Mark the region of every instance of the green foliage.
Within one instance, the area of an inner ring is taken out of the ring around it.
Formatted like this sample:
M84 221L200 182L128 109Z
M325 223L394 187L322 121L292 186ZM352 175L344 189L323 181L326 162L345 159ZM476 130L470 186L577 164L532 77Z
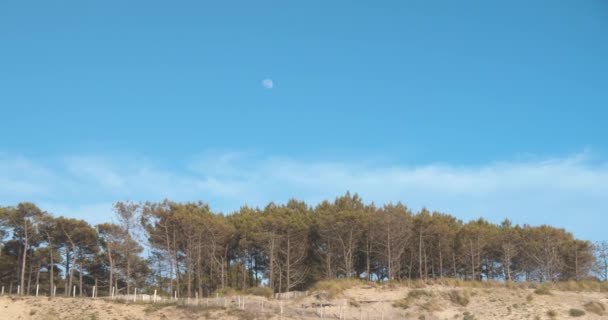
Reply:
M585 315L586 314L585 311L578 309L573 308L569 310L569 315L572 317L580 317Z
M265 208L244 207L227 215L214 212L203 202L182 203L170 201L142 203L118 202L113 207L117 214L116 223L103 223L93 228L86 221L52 216L28 202L0 209L0 283L14 285L12 293L21 282L39 275L42 293L49 294L52 283L58 286L59 295L65 290L63 280L78 284L82 274L83 291L90 293L97 280L102 295L109 293L111 287L117 286L121 294L135 287L148 293L155 289L164 296L177 294L181 297L193 297L196 292L206 295L244 293L269 297L271 292L303 291L312 288L326 292L330 298L339 296L344 289L357 285L372 285L359 279L372 279L391 287L405 286L422 289L434 284L472 288L536 289L536 295L549 294L553 290L608 292L608 284L590 278L604 274L595 262L606 258L602 246L579 240L565 230L547 226L514 225L508 219L497 225L482 219L464 222L448 214L422 209L415 213L402 203L378 206L348 192L331 200L324 201L315 206L293 199L284 204L269 203ZM449 301L465 307L475 292L449 292ZM529 275L530 282L513 282L521 274ZM149 249L148 260L141 257L144 246ZM412 291L411 300L420 292ZM402 283L397 279L409 279Z

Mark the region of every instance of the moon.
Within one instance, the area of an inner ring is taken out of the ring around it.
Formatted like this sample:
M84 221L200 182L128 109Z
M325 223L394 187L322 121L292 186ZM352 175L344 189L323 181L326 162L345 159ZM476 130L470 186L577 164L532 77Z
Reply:
M266 89L272 89L274 87L274 83L272 79L264 79L262 82L262 86Z

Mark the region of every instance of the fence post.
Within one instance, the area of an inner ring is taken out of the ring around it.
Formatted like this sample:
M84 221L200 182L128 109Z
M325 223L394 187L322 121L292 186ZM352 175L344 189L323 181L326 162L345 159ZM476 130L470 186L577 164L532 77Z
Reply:
M156 303L157 297L157 291L155 288L154 293L153 302Z
M77 296L76 295L76 287L74 284L73 289L73 297Z
M36 288L36 297L38 297L39 293L39 286L37 283Z
M137 300L137 288L135 288L134 291L134 300L132 301L136 302Z
M4 286L2 286L1 289L1 295L4 295Z
M18 285L17 288L17 295L20 295L20 285Z
M54 285L53 290L53 296L56 296L56 293L57 287L58 286Z

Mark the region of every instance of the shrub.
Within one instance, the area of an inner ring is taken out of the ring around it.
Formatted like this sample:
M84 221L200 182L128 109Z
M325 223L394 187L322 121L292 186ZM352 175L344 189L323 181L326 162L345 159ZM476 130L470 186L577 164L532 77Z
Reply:
M584 307L586 311L600 315L600 316L605 314L606 313L606 309L604 305L602 303L598 302L590 302L586 304L585 303Z
M359 279L345 278L341 278L343 279L325 280L321 281L314 285L314 289L319 290L326 291L330 298L334 298L340 295L344 290L364 284L365 282Z
M547 316L552 319L556 317L557 316L557 312L554 310L551 310L547 311Z
M435 299L431 299L422 305L421 308L429 312L434 312L443 310L442 309L440 303Z
M233 288L229 287L225 287L215 291L215 295L216 294L220 296L231 296L238 295L239 293L238 291Z
M407 309L410 307L410 303L408 299L407 298L405 299L398 300L393 303L393 307L405 309Z
M476 319L474 315L469 312L464 312L463 315L463 320L474 320Z
M432 293L428 291L421 289L416 289L409 292L407 298L410 299L417 299L423 297L432 297Z
M540 295L552 295L551 291L546 287L538 287L534 292L535 294Z
M252 287L246 290L247 295L248 294L256 296L261 296L266 297L268 298L272 296L273 292L271 288L267 287Z
M569 310L569 315L572 317L580 317L585 315L585 311L579 309L575 309L573 308Z
M450 300L450 301L454 303L462 306L466 306L469 304L470 300L470 295L468 291L466 290L451 290L448 295Z

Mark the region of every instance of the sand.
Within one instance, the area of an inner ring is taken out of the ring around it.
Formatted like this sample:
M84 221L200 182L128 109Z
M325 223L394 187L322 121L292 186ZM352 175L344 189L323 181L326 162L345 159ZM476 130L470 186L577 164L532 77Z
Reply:
M244 297L220 298L214 302L219 306L207 305L204 299L198 300L198 306L179 307L170 304L122 303L100 299L83 298L13 297L0 297L0 320L26 319L37 320L122 320L214 319L241 320L266 319L339 319L356 320L423 319L427 320L440 319L461 319L465 320L484 319L570 319L570 309L586 310L584 305L590 302L600 303L608 309L608 294L596 292L578 292L552 291L550 295L538 295L532 289L484 288L456 288L436 285L417 289L395 286L361 286L345 290L340 296L334 299L329 299L321 292L312 292L309 296L289 301L268 300L260 297ZM608 319L608 314L601 315L588 311L578 319ZM457 294L468 297L468 303L451 298ZM243 311L239 309L239 301L246 303ZM409 293L418 290L413 294Z

